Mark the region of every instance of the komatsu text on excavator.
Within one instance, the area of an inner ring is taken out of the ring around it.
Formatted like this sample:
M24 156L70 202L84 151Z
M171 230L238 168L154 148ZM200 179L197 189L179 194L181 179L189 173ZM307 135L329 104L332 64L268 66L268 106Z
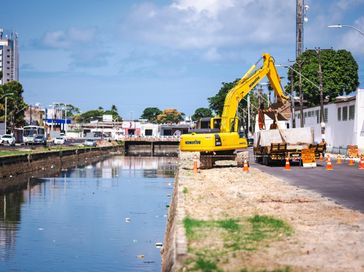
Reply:
M205 122L205 130L197 130L191 134L181 135L180 146L180 151L200 152L200 168L212 168L215 161L224 160L235 159L236 155L236 150L247 148L248 144L244 134L240 129L240 127L237 116L238 104L266 75L277 97L277 103L273 104L267 109L262 111L275 120L289 120L291 112L288 97L284 95L281 85L279 76L275 66L273 57L266 52L259 61L251 67L248 71L228 93L225 99L222 116L217 118L213 118L206 120L200 120L200 123ZM263 64L260 68L256 69L257 64L263 59Z

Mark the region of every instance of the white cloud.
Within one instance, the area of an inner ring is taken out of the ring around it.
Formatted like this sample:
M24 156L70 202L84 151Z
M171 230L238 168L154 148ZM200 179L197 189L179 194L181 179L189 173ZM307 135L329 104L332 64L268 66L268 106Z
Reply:
M176 0L171 4L160 7L150 4L137 5L130 15L123 23L123 34L129 38L135 39L175 49L203 49L210 53L221 48L240 46L275 45L291 43L295 36L295 2L283 0L229 0L225 1L211 0Z
M351 28L344 27L339 31L345 31L345 33L339 43L339 46L355 53L364 54L364 36L361 34L356 30ZM359 17L355 22L353 26L363 32L364 32L364 17Z
M84 28L84 29L72 27L66 30L61 30L48 32L43 36L42 41L43 45L50 48L61 49L66 49L87 43L91 41L95 38L96 34L96 28Z
M204 58L209 61L216 61L221 59L222 57L221 55L216 48L211 48L207 50L204 55Z
M234 6L233 1L234 0L226 0L222 1L218 0L178 0L171 4L172 7L182 10L191 10L198 13L205 13L209 16L214 17L220 12L226 9Z

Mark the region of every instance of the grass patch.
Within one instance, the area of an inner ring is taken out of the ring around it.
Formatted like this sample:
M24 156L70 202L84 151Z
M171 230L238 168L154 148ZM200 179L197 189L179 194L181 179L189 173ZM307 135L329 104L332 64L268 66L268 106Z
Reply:
M0 157L5 156L12 156L28 154L47 153L45 152L60 151L74 150L87 149L97 149L98 147L78 146L51 146L47 147L43 146L29 146L28 149L24 149L16 150L18 149L10 150L0 150Z
M23 154L25 153L20 151L14 150L9 151L7 150L3 150L1 151L0 152L0 156L11 156Z
M188 193L188 191L187 187L184 187L183 189L183 193L186 194Z
M216 262L199 257L196 261L195 263L194 270L206 272L221 271L223 270L218 269Z
M192 257L187 264L192 271L220 271L218 265L228 258L236 256L236 252L245 252L254 251L269 244L270 242L291 234L292 230L290 226L282 220L267 216L256 215L242 220L235 219L215 220L199 220L187 217L183 221L188 241L188 249ZM290 271L288 270L274 270L277 271Z

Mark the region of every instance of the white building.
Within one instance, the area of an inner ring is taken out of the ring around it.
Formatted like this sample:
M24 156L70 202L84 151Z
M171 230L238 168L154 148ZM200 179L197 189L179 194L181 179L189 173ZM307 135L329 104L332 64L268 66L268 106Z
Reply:
M10 37L4 33L3 29L0 28L0 70L3 75L1 80L0 78L0 85L7 83L11 81L19 81L19 65L18 42L18 38L17 33L10 33Z
M341 96L336 98L334 102L324 105L324 111L325 133L324 135L321 134L320 113L320 106L304 109L304 127L313 127L314 131L315 142L320 142L323 137L326 140L328 148L333 150L333 152L337 152L341 149L345 149L349 145L358 145L359 149L364 153L364 89L358 89L355 95L351 96ZM300 115L299 111L296 111L295 116L296 120L296 124L300 124Z

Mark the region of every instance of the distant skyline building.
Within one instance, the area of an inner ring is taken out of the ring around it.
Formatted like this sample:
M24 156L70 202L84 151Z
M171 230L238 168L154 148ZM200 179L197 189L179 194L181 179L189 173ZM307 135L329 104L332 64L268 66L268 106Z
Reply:
M18 40L18 34L14 32L11 32L9 37L2 28L0 28L0 70L2 73L2 79L0 79L0 85L7 83L14 80L19 81L19 63Z

